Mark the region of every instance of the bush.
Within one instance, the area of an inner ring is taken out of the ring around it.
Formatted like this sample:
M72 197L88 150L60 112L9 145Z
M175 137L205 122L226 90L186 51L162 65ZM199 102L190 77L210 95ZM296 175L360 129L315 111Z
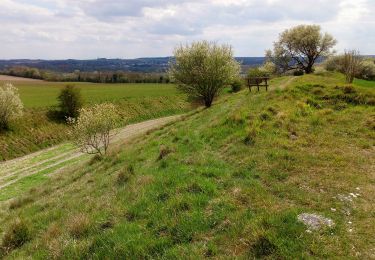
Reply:
M10 83L6 83L3 87L0 87L0 130L3 129L8 129L10 121L19 117L22 116L23 106L22 101L21 101L19 96L18 89L15 87Z
M30 240L30 232L28 227L25 222L19 219L17 219L12 223L11 223L7 230L5 232L2 241L2 251L6 253L21 246Z
M363 60L357 53L353 53L347 52L346 55L341 55L332 57L326 60L324 64L325 69L329 71L337 71L346 74L348 73L354 75L355 77L367 80L375 80L375 61L372 59L367 59ZM348 67L353 67L354 69L351 73L348 69ZM348 60L348 58L355 60L355 62ZM355 66L352 66L354 62Z
M264 72L265 74L266 72L266 75L270 76L277 73L277 67L273 62L269 61L265 62L260 68L259 66L260 71Z
M294 76L303 76L304 75L304 71L302 70L295 70L293 73Z
M256 68L250 68L248 72L248 76L249 78L264 77L268 77L269 75L266 71L262 70L258 67L254 67Z
M340 62L341 64L340 58L341 60L341 56L332 56L325 60L323 65L326 70L329 71L333 72L334 71L341 71Z
M82 151L89 154L98 154L100 157L107 153L108 148L110 139L115 133L112 130L116 127L119 120L119 116L114 105L105 103L103 104L98 104L90 108L84 108L80 110L80 116L75 120L69 119L68 122L73 125L72 131L71 131L74 142L79 146L80 146Z
M362 66L359 73L358 77L367 80L375 80L375 62L374 60L368 59L369 60L365 60L362 62Z
M238 79L234 80L231 84L231 88L233 93L239 92L242 88L243 84L243 80L241 79Z
M82 107L83 103L83 99L80 90L72 85L68 85L63 89L62 89L59 96L58 97L60 110L63 116L67 118L71 117L72 118L77 118L79 115L79 111Z

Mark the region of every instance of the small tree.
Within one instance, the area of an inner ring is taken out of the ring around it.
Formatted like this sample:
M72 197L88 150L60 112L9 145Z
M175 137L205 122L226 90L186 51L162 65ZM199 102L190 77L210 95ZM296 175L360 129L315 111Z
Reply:
M215 43L211 43L206 41L196 42L190 45L182 46L177 47L174 52L175 62L170 69L170 74L177 84L179 89L187 94L192 98L202 100L206 107L210 107L214 99L225 86L230 85L232 81L238 77L240 70L240 66L233 56L233 52L231 47L227 45L219 45Z
M83 99L81 94L80 89L79 89L72 85L68 85L63 89L62 89L59 96L58 97L60 110L64 117L68 118L69 117L74 118L78 117L79 113L79 111L82 107L83 103Z
M69 123L73 124L72 133L73 139L76 144L81 147L81 151L90 154L98 154L102 156L106 154L110 143L110 138L116 133L112 130L116 127L119 120L119 116L114 105L105 103L95 105L89 108L81 108L79 117L76 119L68 118Z
M324 34L321 33L321 27L317 25L300 25L287 30L286 30L280 34L278 41L274 43L274 48L273 52L269 50L266 53L266 57L278 66L280 70L285 71L293 69L302 69L308 74L313 72L313 66L318 58L323 56L327 56L331 54L331 50L336 43L336 40L331 35L326 33Z
M242 89L244 81L242 78L238 78L236 79L230 84L232 92L234 93L238 92Z
M350 51L345 51L345 52L342 58L342 62L341 66L344 74L345 74L347 83L352 83L356 75L360 73L362 66L362 57L360 56L358 51L354 50L348 50Z
M21 100L19 96L18 89L15 87L10 83L6 83L3 87L0 87L0 129L8 129L10 121L19 117L22 116L23 110L23 105Z

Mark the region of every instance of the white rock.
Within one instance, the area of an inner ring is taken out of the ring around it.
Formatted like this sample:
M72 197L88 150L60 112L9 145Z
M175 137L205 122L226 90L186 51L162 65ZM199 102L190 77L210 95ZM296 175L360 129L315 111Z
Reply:
M320 215L307 213L303 213L299 215L298 216L298 220L306 225L309 229L310 230L318 230L323 227L330 227L334 226L334 224L333 220L324 217Z

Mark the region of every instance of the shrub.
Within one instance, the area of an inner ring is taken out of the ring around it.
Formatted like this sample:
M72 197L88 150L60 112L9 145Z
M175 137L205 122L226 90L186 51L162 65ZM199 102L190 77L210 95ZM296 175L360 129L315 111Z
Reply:
M358 77L367 80L375 80L375 61L370 59L362 61L362 64Z
M105 103L103 104L97 104L90 108L84 108L80 110L80 115L76 120L72 120L70 117L68 121L73 125L72 132L73 141L79 146L80 146L82 151L91 154L98 154L100 157L106 154L109 146L110 138L116 133L112 130L116 127L119 120L119 116L114 105Z
M200 42L196 42L190 45L182 46L178 47L174 52L175 59L175 63L171 66L170 71L171 76L178 85L178 88L182 91L188 94L190 98L197 100L203 101L206 107L210 107L214 99L224 87L230 84L233 80L239 76L240 69L240 65L234 58L232 48L227 45L219 45L205 41Z
M304 75L304 71L302 70L295 70L293 73L294 76L303 76Z
M241 79L238 79L234 80L231 84L231 89L233 93L239 92L242 88L243 84L243 80Z
M277 67L273 62L269 61L265 62L260 68L259 66L259 70L263 72L267 75L270 76L277 73Z
M10 83L6 83L3 87L0 87L0 130L3 129L8 129L10 121L19 117L22 116L23 105L21 100L19 96L18 89L15 87Z
M269 76L267 72L262 70L258 67L254 67L256 68L250 68L248 71L248 77L251 78L261 77L265 77Z
M16 219L14 222L13 221L5 232L2 241L2 250L6 253L16 248L20 247L28 241L30 240L30 232L28 227L26 223L20 219Z
M63 89L62 89L59 96L58 95L59 105L60 109L63 116L67 118L69 117L74 118L78 117L79 113L79 111L82 107L83 103L83 99L80 90L72 85L68 85Z
M362 58L359 54L359 52L354 50L349 50L351 51L345 51L344 55L343 56L341 64L342 70L346 77L346 82L348 83L352 83L354 79L354 77L358 75L360 72L362 68Z
M332 56L325 60L323 65L326 70L329 71L341 71L341 67L340 65L341 61L340 61L342 56Z

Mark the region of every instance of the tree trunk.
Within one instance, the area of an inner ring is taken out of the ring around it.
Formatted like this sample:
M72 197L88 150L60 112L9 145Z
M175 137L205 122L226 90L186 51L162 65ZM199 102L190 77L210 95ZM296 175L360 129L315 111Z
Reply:
M312 70L313 66L314 65L310 64L306 66L308 67L305 68L305 73L307 74L311 74L313 72L313 68Z
M211 107L212 103L212 100L206 99L204 102L206 107L208 108Z

